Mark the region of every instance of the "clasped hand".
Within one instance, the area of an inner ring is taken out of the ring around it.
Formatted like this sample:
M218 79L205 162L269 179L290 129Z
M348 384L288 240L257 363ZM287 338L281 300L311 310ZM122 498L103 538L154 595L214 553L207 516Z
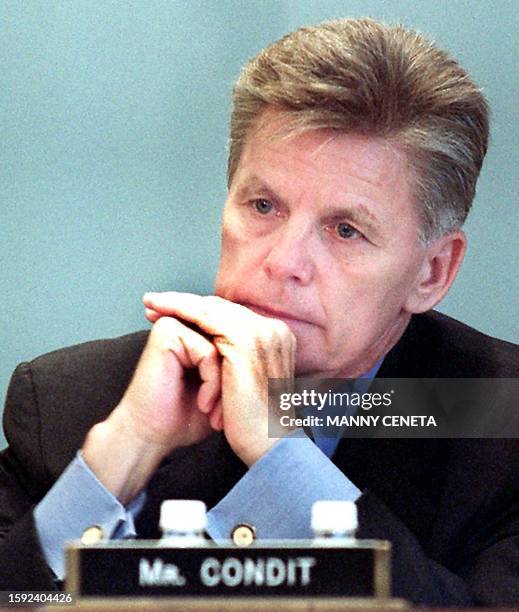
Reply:
M277 440L268 437L268 403L267 390L268 378L292 378L294 373L295 337L283 321L262 316L245 307L216 296L202 296L186 293L168 292L146 294L143 299L147 317L154 325L131 383L123 399L124 407L131 415L140 436L169 450L200 441L213 430L223 430L234 451L248 466L258 460Z

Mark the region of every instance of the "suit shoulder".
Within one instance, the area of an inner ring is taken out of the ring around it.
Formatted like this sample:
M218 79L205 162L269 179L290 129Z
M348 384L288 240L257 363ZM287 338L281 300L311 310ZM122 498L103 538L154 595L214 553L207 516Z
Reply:
M428 335L432 340L435 350L458 370L457 376L510 377L515 377L519 375L519 346L514 344L485 334L451 317L432 310L423 317L422 324L428 327Z
M29 365L34 393L41 422L41 441L51 473L59 473L64 465L64 460L70 460L80 446L85 435L92 425L104 419L120 401L130 381L143 349L149 332L143 331L116 338L92 341L60 349L36 358Z
M397 361L405 364L407 372L402 375L409 376L451 377L470 378L477 377L502 378L519 376L519 346L512 343L489 336L453 318L436 311L430 311L423 314L413 316L405 333L398 344L389 354L392 366Z
M144 347L148 334L145 330L115 338L91 341L56 350L38 357L29 364L31 371L34 388L42 408L58 410L60 405L72 405L74 401L79 411L86 402L90 407L112 403L122 395L129 382Z
M143 349L149 333L148 331L139 331L114 338L101 339L85 342L51 351L35 358L30 363L33 372L43 373L48 370L54 372L58 370L64 375L80 373L96 372L112 365L123 365L131 362L136 363Z

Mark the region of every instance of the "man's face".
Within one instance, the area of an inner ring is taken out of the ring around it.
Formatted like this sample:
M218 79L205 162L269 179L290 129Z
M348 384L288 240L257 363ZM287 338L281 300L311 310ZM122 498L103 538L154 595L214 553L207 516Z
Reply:
M216 293L226 299L246 305L260 314L284 320L297 338L296 371L297 375L356 376L368 370L399 338L409 320L411 299L422 270L426 251L419 241L419 220L411 200L409 174L404 156L379 139L320 130L289 138L276 136L280 123L273 112L271 121L250 132L230 188L223 215L221 260L216 282Z

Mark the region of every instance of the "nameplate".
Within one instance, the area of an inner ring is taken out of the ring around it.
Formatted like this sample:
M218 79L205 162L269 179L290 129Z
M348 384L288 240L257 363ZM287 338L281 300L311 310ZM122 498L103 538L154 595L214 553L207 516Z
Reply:
M67 549L67 572L66 589L78 597L227 597L231 596L248 597L364 597L385 599L390 597L390 546L389 542L365 540L345 547L331 546L317 547L308 542L284 543L271 543L243 548L232 546L182 549L165 547L151 541L111 542L89 546L74 544Z

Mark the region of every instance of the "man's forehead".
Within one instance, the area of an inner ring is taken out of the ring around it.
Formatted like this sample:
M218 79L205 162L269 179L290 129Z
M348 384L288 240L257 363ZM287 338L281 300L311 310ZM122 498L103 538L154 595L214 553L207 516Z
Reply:
M295 135L281 136L277 133L269 133L265 131L252 133L242 154L233 182L235 186L276 190L278 182L296 181L298 177L303 177L307 186L312 185L324 192L327 187L335 191L339 189L341 193L369 197L384 197L390 194L407 197L409 190L408 179L409 175L405 159L387 142L360 135L339 133L328 130L314 130Z
M292 122L288 113L270 111L263 113L252 127L246 140L241 160L249 162L257 167L262 162L273 166L281 164L285 167L286 163L308 165L328 174L340 176L345 172L344 162L359 178L375 185L395 178L395 172L407 172L407 159L394 140L352 131L343 131L329 128L302 126ZM290 159L286 158L290 151Z

